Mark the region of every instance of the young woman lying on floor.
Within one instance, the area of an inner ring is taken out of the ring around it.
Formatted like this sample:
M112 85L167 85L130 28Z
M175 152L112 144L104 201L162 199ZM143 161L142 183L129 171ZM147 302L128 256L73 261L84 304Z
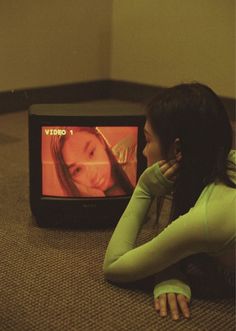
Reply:
M163 90L147 107L147 119L144 130L147 142L143 152L147 159L148 167L140 177L129 203L114 231L106 251L103 267L104 274L106 279L113 282L132 282L153 275L158 275L172 267L200 254L204 254L208 259L206 263L212 262L211 272L220 274L221 283L234 291L234 272L235 208L236 197L235 184L235 151L232 151L232 129L225 110L219 98L209 87L198 83L192 84L183 84ZM171 277L158 282L154 288L154 301L156 310L160 312L160 316L166 316L168 305L173 319L178 319L181 311L186 318L190 316L189 307L191 296L191 289L188 283L179 278L177 273ZM148 242L138 247L135 246L136 239L140 231L153 198L171 193L173 197L171 218L167 227L158 235Z

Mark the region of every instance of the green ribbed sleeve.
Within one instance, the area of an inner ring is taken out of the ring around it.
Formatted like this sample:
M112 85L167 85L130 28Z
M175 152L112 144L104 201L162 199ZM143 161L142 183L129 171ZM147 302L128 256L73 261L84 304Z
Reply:
M158 298L161 294L172 293L180 294L185 295L190 301L191 299L191 290L189 284L188 286L188 281L187 276L183 273L179 264L180 263L177 263L162 271L155 275L155 284L153 292L154 298L154 299Z
M145 244L135 247L137 237L141 229L151 202L154 196L164 195L170 192L173 186L173 182L169 181L161 172L157 163L146 169L140 178L128 205L117 225L112 235L106 251L103 266L104 275L106 279L117 282L126 282L138 280L157 273L161 271L185 257L206 250L205 233L204 212L200 206L195 209L191 209L188 213L174 221L164 229L161 233Z
M178 294L182 294L186 296L190 301L191 299L191 290L189 286L184 282L178 279L170 279L159 283L155 285L153 293L154 295L154 299L158 298L161 294L172 293Z

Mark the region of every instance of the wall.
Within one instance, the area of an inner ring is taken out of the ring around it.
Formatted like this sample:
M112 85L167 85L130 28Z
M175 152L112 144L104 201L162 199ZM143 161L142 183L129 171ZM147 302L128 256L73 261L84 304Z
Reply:
M235 4L235 0L128 0L113 0L112 34L112 50L111 77L115 79L164 86L170 86L178 83L196 80L209 85L220 95L231 97L235 97Z
M107 79L109 76L111 16L112 4L111 0L44 0L36 1L24 0L18 1L14 0L0 1L0 70L1 74L0 85L0 91L53 85L101 79Z
M180 82L196 80L208 84L221 95L235 98L235 24L235 0L229 0L87 0L43 0L39 1L19 0L0 1L0 91L46 86L111 78L115 79L160 86L170 86Z

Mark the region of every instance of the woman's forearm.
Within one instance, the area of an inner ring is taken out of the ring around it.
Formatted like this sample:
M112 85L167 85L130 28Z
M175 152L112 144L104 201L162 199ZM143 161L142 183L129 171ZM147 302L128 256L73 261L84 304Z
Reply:
M164 177L160 171L158 164L147 168L140 178L136 188L127 207L115 229L108 245L105 256L103 267L105 275L108 275L112 265L119 259L121 264L123 259L120 258L128 252L134 249L136 240L143 224L151 203L154 197L159 195L159 196L169 191L172 186L172 183Z

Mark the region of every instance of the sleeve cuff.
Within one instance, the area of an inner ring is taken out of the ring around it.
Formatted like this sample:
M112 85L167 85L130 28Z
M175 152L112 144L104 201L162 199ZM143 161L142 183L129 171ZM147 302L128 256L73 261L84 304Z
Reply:
M190 301L191 299L191 290L189 286L183 282L177 279L169 279L171 280L164 281L157 284L154 288L154 299L156 299L160 295L164 293L176 293L185 295Z
M153 196L160 196L165 195L171 191L174 185L174 182L166 178L162 173L159 167L158 163L156 163L146 169L140 177L138 184L143 188L145 192L147 192Z

